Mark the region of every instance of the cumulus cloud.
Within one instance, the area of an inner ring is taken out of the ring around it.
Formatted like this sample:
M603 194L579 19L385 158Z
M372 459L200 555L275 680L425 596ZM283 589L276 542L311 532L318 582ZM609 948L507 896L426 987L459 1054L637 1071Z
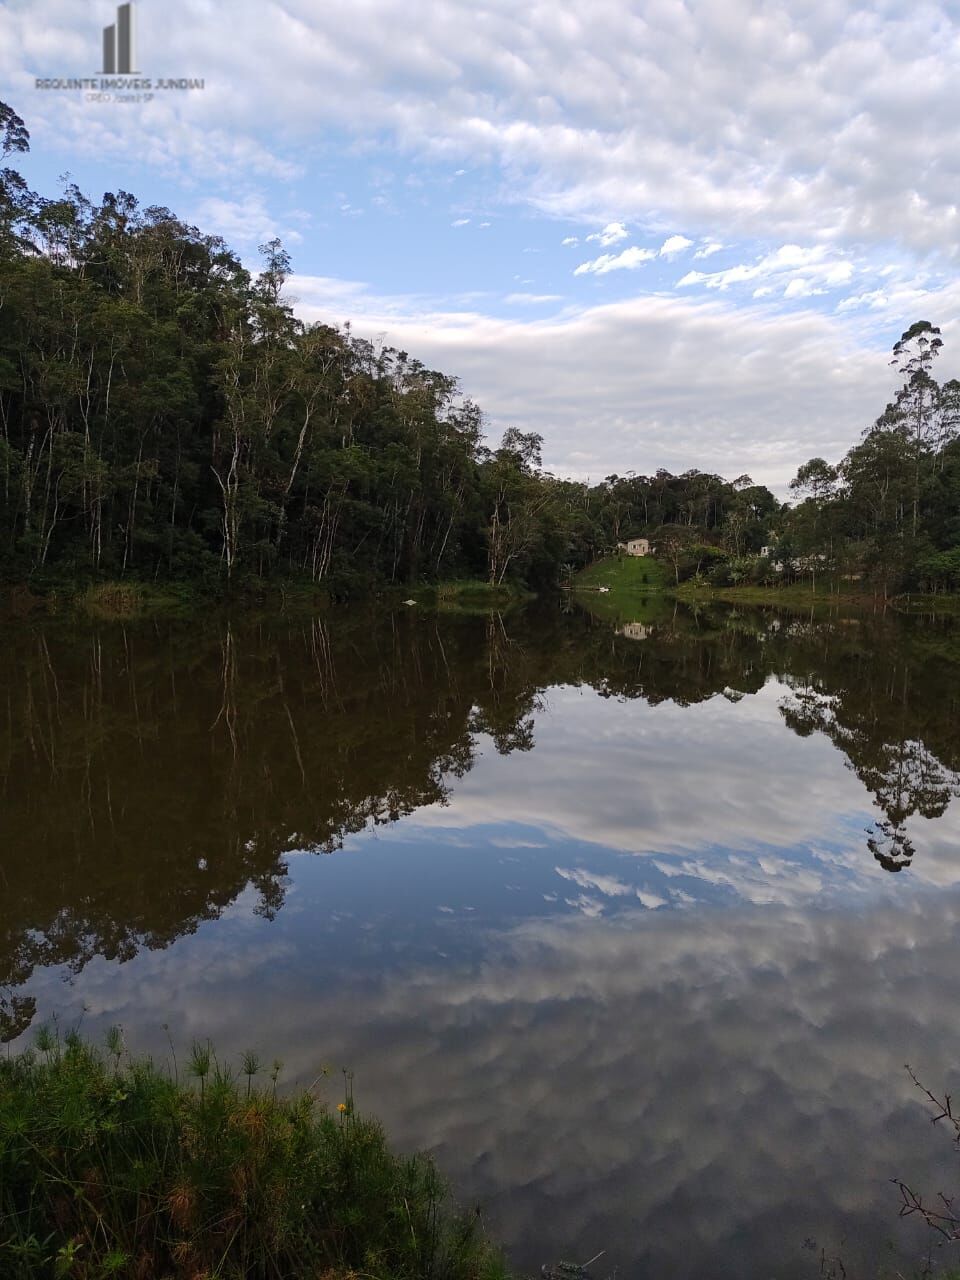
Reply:
M655 910L666 905L668 900L658 895L647 890L637 890L637 896L643 906L648 909Z
M470 223L471 219L467 217L463 217L453 220L450 226L455 227L460 227L468 225Z
M804 246L787 244L749 264L739 264L716 272L690 271L679 280L678 287L699 286L722 290L761 279L779 281L785 297L804 297L848 284L855 274L855 265L849 258L841 256L824 245ZM773 284L761 287L773 293ZM766 296L755 289L754 296Z
M194 221L207 233L219 234L231 244L248 249L277 236L293 246L303 241L301 231L285 222L277 220L268 208L262 194L251 192L241 199L230 200L215 196L208 196L199 201L191 215Z
M799 307L787 314L768 303L732 303L728 291L710 290L708 296L644 296L591 307L567 307L552 317L497 317L430 298L379 297L364 285L296 275L289 287L305 320L341 321L352 316L358 332L413 352L431 366L449 371L485 409L491 436L516 423L545 435L545 463L557 473L598 478L615 471L700 468L733 476L744 472L783 491L799 465L813 455L838 458L876 417L897 385L886 354L909 322L921 315L943 325L945 342L941 377L960 377L960 281L935 290L914 289L878 306L832 315Z
M617 254L604 254L594 259L583 262L574 270L574 275L579 276L587 274L603 275L616 270L635 269L656 256L653 251L633 246Z
M671 257L683 251L692 246L693 241L682 235L676 234L667 239L662 245L659 251L659 256L664 257Z
M617 243L628 237L629 234L626 227L620 222L612 222L605 226L601 231L591 234L586 237L587 242L598 242L601 246L606 247Z
M336 1L319 10L305 0L283 0L267 23L262 5L246 0L231 5L231 39L225 42L217 13L190 0L143 8L140 33L151 67L206 77L205 92L146 104L132 112L92 110L68 95L33 93L34 75L87 74L97 56L98 27L86 9L54 0L11 0L0 12L0 73L20 106L29 93L31 123L48 144L100 155L134 150L139 164L177 168L204 179L225 168L242 180L244 160L302 169L305 143L335 129L374 145L386 138L392 150L463 167L495 165L504 177L503 195L559 215L619 225L656 214L715 236L777 236L794 240L809 232L841 243L897 243L951 257L959 241L960 124L953 109L960 57L951 5L942 0L900 11L843 0L825 7L774 0L760 12L743 0L719 8L709 0L683 0L642 12L616 2L589 16L572 0L520 10L495 0L470 8L441 0L413 36L401 0Z
M882 355L919 314L950 328L956 315L949 279L957 236L960 126L952 106L960 59L950 7L943 1L899 11L842 0L828 6L716 4L685 0L644 11L616 2L587 17L573 1L519 11L497 0L472 8L441 0L414 39L400 0L336 0L319 11L304 0L282 0L266 23L262 6L247 0L232 5L230 42L212 10L189 0L143 6L140 28L146 70L205 76L204 92L168 95L131 111L85 103L82 95L36 92L34 75L86 74L98 59L98 21L66 0L11 0L0 8L0 73L47 169L140 189L145 170L165 180L164 201L244 244L292 224L283 214L282 183L322 177L331 153L374 164L388 147L397 191L423 193L432 173L492 174L484 206L504 216L519 207L573 220L592 236L618 235L634 222L663 233L682 225L699 268L724 246L740 245L739 260L725 270L684 274L682 287L733 300L726 311L664 309L656 298L563 314L552 329L533 319L518 330L455 299L377 298L377 286L337 287L328 275L336 248L317 236L296 255L325 286L334 319L391 328L407 348L448 358L499 425L505 421L544 431L552 467L594 476L634 465L734 467L779 485L812 453L843 451L891 391ZM576 267L579 281L643 267L652 251L635 247L603 254ZM737 342L741 336L781 367L780 386ZM808 314L782 325L778 305L837 312L838 323ZM565 353L565 369L542 344L558 340ZM588 351L594 378L572 377ZM523 349L531 373L520 371L512 351ZM313 289L303 308L320 318ZM776 259L792 246L798 260Z

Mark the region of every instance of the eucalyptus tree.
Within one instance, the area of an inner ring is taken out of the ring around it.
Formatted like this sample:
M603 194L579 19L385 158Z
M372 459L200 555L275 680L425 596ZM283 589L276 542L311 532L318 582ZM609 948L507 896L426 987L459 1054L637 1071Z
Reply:
M921 470L924 454L934 446L940 435L940 389L931 371L943 345L940 329L926 321L918 321L903 333L893 348L892 363L905 379L893 404L888 406L879 422L900 431L910 443L913 476L911 532L915 539L918 530L921 484Z

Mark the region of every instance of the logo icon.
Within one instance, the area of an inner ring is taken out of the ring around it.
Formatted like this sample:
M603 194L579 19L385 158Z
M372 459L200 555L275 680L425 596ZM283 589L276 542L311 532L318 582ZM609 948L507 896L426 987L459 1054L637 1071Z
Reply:
M119 75L138 74L135 68L136 56L136 20L134 3L130 2L118 5L116 21L103 29L103 64L102 73L108 75L121 74Z
M205 89L205 82L203 78L143 76L137 68L137 16L135 3L129 0L116 6L116 21L102 29L103 70L96 75L80 76L35 76L35 89L49 91L84 91L86 102L99 103L148 104L159 94L175 91L191 92Z

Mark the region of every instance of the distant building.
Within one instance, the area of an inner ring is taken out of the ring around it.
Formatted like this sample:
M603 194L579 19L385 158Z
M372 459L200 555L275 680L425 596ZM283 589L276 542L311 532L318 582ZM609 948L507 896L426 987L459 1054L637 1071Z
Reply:
M634 538L618 544L618 550L624 551L627 555L644 557L650 555L650 540L644 537Z
M629 622L621 625L617 630L617 634L633 640L642 640L647 638L651 633L651 628L640 622Z

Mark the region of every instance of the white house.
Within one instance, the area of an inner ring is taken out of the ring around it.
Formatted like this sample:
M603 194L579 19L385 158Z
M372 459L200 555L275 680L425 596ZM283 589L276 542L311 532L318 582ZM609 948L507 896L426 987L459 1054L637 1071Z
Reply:
M640 537L627 540L626 542L618 544L618 550L625 551L627 555L644 557L649 555L650 551L650 540L644 537Z

